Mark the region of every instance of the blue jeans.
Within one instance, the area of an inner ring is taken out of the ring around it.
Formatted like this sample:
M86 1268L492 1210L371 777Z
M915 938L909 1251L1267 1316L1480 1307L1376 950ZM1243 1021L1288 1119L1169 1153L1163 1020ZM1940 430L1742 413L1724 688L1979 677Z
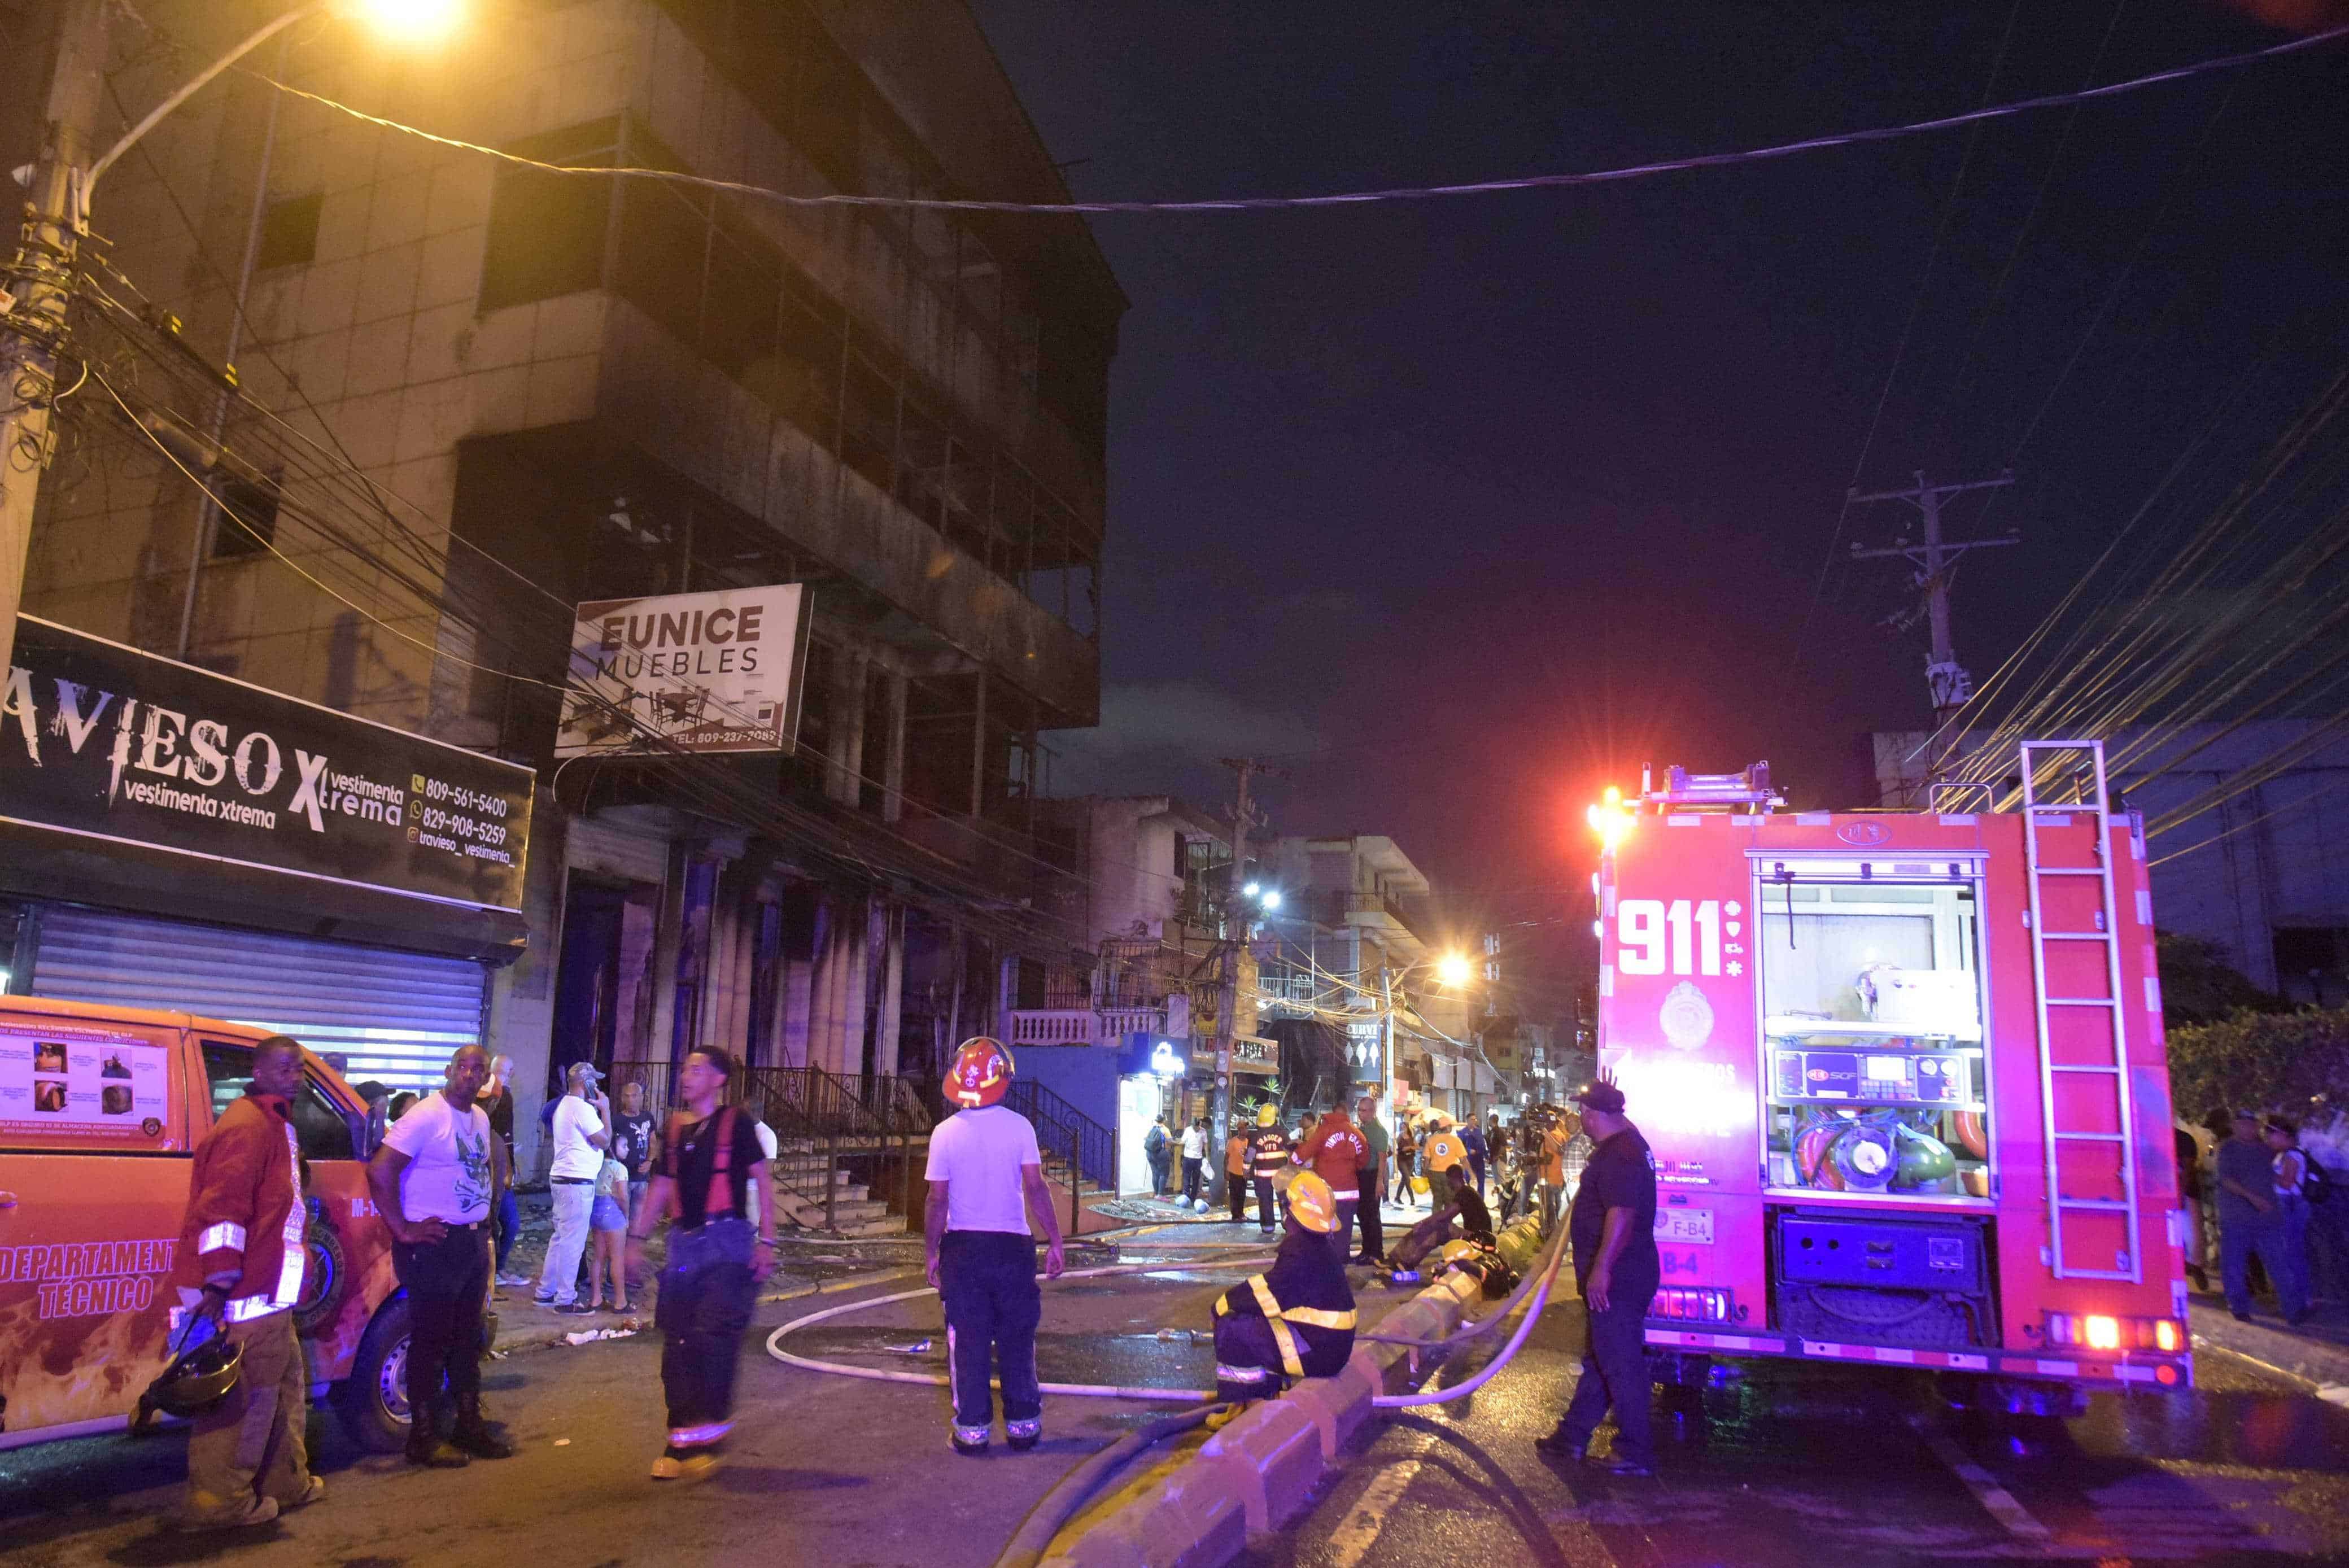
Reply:
M494 1266L498 1273L505 1273L508 1260L518 1235L519 1219L518 1201L512 1188L508 1187L502 1194L495 1217L497 1234Z
M2220 1218L2220 1262L2224 1292L2231 1312L2247 1315L2252 1307L2249 1282L2249 1259L2257 1253L2276 1295L2280 1310L2286 1318L2296 1319L2306 1312L2305 1240L2307 1204L2281 1202L2267 1214L2231 1206ZM2291 1210L2298 1210L2296 1224Z
M1559 1423L1560 1432L1578 1448L1586 1446L1611 1406L1618 1432L1612 1453L1616 1460L1652 1467L1656 1462L1651 1408L1651 1383L1644 1345L1644 1320L1656 1286L1651 1284L1618 1280L1612 1288L1610 1310L1587 1313L1587 1344L1576 1390Z
M1041 1398L1034 1346L1041 1313L1034 1242L1025 1233L948 1230L940 1246L940 1292L947 1321L950 1387L957 1436L967 1442L984 1442L994 1416L990 1374L999 1377L1007 1436L1034 1435L1040 1424Z
M667 1269L660 1277L655 1320L664 1334L661 1367L671 1445L682 1449L721 1441L730 1426L740 1347L755 1309L757 1287L750 1268L738 1263L716 1261L690 1269Z

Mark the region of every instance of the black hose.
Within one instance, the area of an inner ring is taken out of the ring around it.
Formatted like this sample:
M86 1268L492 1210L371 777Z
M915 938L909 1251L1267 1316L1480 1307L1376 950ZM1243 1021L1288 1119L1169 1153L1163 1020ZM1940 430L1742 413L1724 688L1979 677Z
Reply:
M997 1559L993 1568L1038 1568L1061 1529L1084 1507L1119 1469L1154 1445L1197 1427L1224 1405L1209 1403L1156 1420L1094 1453L1075 1467L1036 1504Z

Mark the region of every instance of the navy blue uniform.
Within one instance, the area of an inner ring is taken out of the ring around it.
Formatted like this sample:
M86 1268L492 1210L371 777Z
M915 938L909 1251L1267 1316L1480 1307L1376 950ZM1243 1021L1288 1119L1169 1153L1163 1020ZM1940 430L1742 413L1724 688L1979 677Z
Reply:
M1219 1398L1228 1402L1266 1397L1296 1377L1332 1376L1343 1368L1353 1349L1356 1308L1342 1262L1330 1251L1327 1237L1291 1222L1270 1270L1226 1292L1216 1305L1215 1334Z

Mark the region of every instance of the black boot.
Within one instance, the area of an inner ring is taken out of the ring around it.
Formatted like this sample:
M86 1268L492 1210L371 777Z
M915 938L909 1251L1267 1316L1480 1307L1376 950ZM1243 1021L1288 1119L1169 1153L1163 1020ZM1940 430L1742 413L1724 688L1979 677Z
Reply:
M442 1469L464 1468L470 1462L465 1454L438 1437L429 1408L419 1408L415 1412L409 1436L404 1451L407 1462L419 1467Z
M457 1418L449 1445L465 1455L486 1460L500 1460L512 1456L513 1447L493 1430L482 1417L478 1397L459 1398Z

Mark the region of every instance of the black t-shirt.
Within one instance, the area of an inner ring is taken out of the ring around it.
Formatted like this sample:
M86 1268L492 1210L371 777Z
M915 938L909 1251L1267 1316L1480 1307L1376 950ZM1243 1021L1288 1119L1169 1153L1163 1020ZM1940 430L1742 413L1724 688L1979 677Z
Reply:
M1569 1213L1569 1233L1578 1284L1584 1281L1601 1247L1608 1209L1621 1208L1631 1211L1632 1233L1616 1266L1616 1279L1627 1284L1640 1281L1653 1282L1660 1277L1660 1261L1653 1236L1657 1188L1650 1147L1636 1129L1628 1128L1596 1145L1585 1167Z
M723 1109L704 1120L672 1128L661 1152L659 1172L676 1182L679 1216L676 1223L688 1229L699 1227L707 1216L707 1198L714 1172L718 1126L728 1115ZM738 1109L733 1115L733 1135L728 1178L734 1217L748 1218L746 1199L750 1166L766 1159L751 1116Z
M486 1102L476 1102L486 1114L492 1130L502 1140L510 1161L513 1150L513 1100L510 1089L502 1087L497 1095Z
M1464 1182L1454 1188L1453 1195L1459 1207L1459 1218L1463 1231L1468 1235L1490 1242L1495 1238L1489 1209L1473 1185Z
M615 1117L616 1136L614 1141L613 1157L625 1165L630 1181L647 1181L657 1122L651 1112L620 1113Z

